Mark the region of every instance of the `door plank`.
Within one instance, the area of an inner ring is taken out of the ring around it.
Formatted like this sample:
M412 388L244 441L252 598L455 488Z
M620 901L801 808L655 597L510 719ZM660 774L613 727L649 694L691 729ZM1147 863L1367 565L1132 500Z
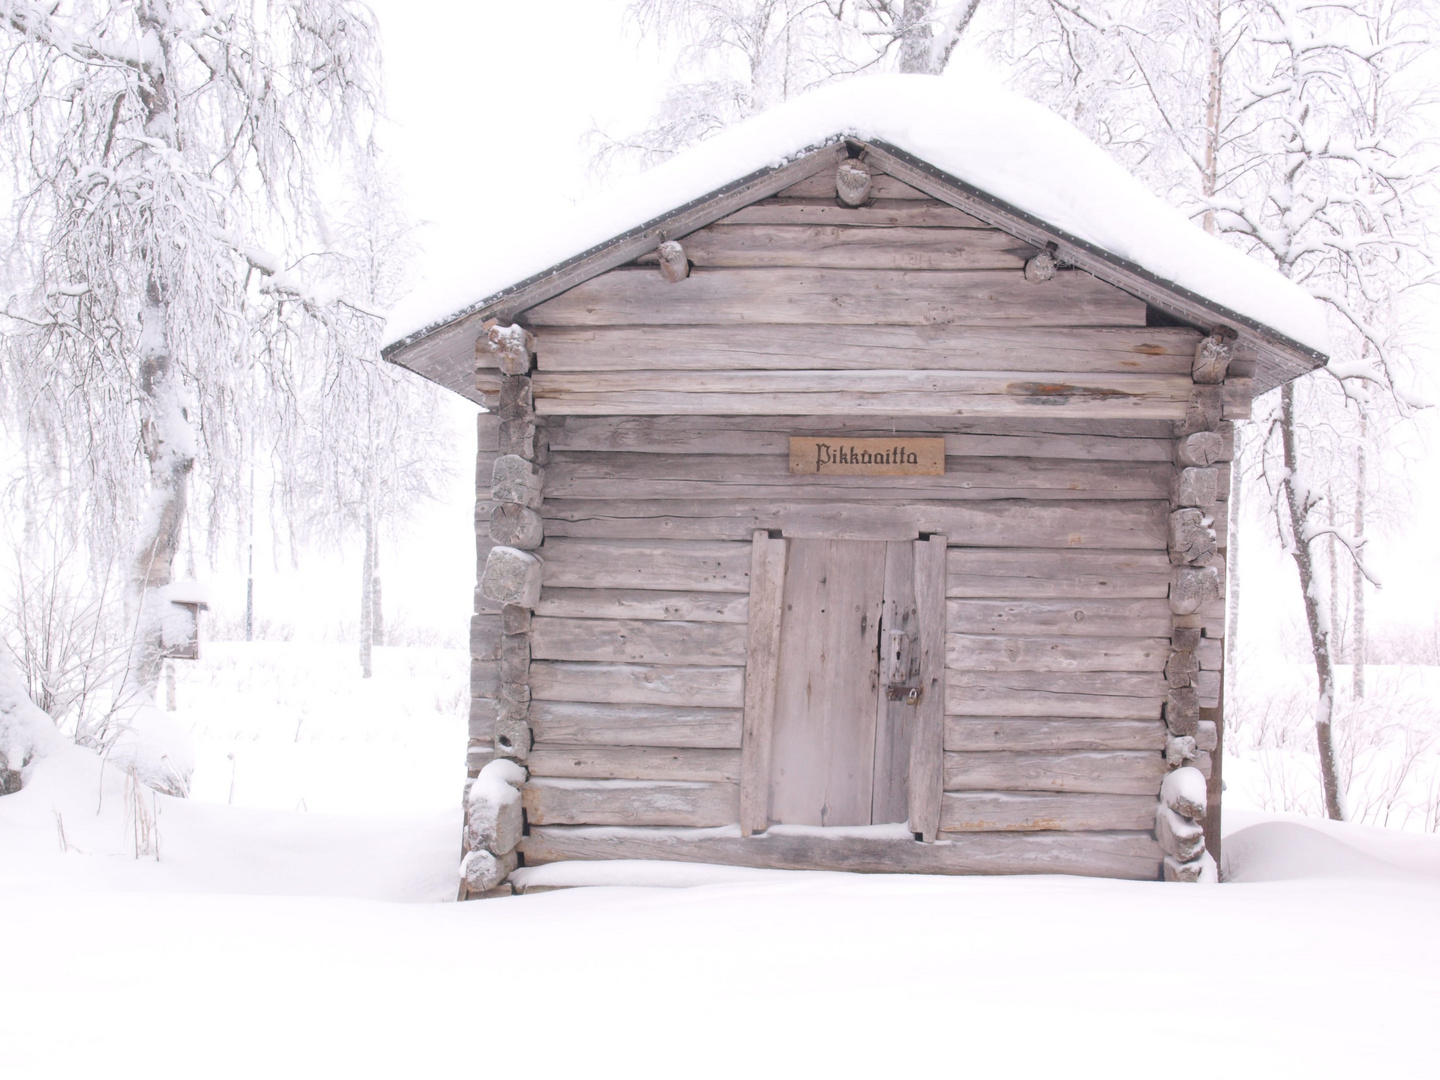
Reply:
M886 544L884 596L881 624L882 690L877 696L874 784L871 820L873 824L905 822L909 814L908 781L911 733L915 708L902 701L889 701L884 690L886 673L883 667L892 633L902 633L910 639L910 648L918 644L918 630L915 605L914 542L891 542Z
M784 592L784 626L779 655L770 788L770 819L781 824L837 826L870 824L872 798L876 700L879 689L879 624L884 586L885 550L883 543L861 541L791 540Z
M749 623L747 636L744 709L741 764L740 817L742 836L765 830L768 823L768 799L786 568L787 541L769 538L768 532L758 530L753 534L750 579Z
M939 828L943 782L943 728L946 700L946 677L945 652L947 538L941 534L915 544L915 593L920 646L921 695L915 709L912 732L909 786L910 828L927 843L934 841Z

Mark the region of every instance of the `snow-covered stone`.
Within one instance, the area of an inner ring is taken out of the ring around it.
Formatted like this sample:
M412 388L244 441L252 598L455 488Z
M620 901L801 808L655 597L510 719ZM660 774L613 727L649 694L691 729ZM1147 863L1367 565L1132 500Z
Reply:
M1167 737L1165 749L1165 758L1167 765L1173 768L1178 768L1195 759L1197 754L1197 745L1194 737L1171 735Z
M485 767L469 789L466 805L465 840L471 850L483 850L499 857L515 849L522 835L523 821L519 788L525 781L526 771L511 761L495 760Z
M1213 884L1218 882L1218 871L1212 856L1207 851L1187 863L1168 855L1164 859L1164 880L1168 882L1197 883Z
M26 769L36 757L56 748L63 740L50 717L30 699L20 672L4 652L0 650L0 795L12 794L23 786Z
M1205 840L1203 829L1200 825L1176 813L1165 805L1159 805L1156 812L1156 838L1162 850L1180 862L1188 862L1196 858L1204 849Z
M1161 787L1160 798L1164 806L1184 817L1198 821L1205 817L1207 806L1207 789L1205 777L1197 768L1187 766L1178 769L1166 776Z
M513 851L501 856L497 856L485 850L474 850L465 855L460 868L460 875L466 886L472 892L484 892L500 885L517 866L519 860Z

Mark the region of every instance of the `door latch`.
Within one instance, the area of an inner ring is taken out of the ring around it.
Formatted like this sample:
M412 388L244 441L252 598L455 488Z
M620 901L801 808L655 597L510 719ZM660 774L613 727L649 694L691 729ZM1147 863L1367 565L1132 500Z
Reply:
M887 686L886 695L888 701L899 701L908 706L917 706L922 695L922 691L920 687L897 685Z

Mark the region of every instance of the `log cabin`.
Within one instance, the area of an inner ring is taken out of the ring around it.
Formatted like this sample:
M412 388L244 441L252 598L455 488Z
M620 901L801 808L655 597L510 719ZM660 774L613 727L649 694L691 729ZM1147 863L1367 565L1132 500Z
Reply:
M1100 149L1040 106L954 80L909 76L853 80L765 113L656 168L575 220L393 321L386 357L479 403L471 715L461 896L508 895L549 863L635 859L871 872L1079 874L1180 882L1213 878L1219 831L1228 501L1235 421L1248 416L1252 397L1322 365L1329 349L1319 305L1278 273L1214 238L1153 197Z

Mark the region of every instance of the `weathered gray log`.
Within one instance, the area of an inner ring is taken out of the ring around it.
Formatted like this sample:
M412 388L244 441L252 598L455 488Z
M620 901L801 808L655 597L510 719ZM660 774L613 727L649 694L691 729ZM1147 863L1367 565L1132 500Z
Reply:
M998 791L1059 791L1119 794L1153 795L1166 771L1164 760L1158 752L1094 751L1090 752L994 752L978 753L948 752L944 755L945 791L993 790Z
M777 268L695 269L681 288L674 288L649 267L628 267L606 272L528 310L527 318L537 326L666 325L817 323L827 326L884 323L1058 326L1144 326L1146 303L1084 272L1062 271L1042 290L1029 287L1015 271L938 271Z
M947 688L946 710L953 714L1018 718L1092 718L1130 720L1160 720L1163 696L1158 687L1153 695L1133 696L1068 691L1064 685L1070 676L1057 676L1053 682L1045 686L1015 688L975 686L973 678L967 678L964 672L949 672L954 682Z
M732 709L536 700L529 705L529 715L536 741L552 747L560 745L637 746L653 747L738 749L741 745L742 711L738 708Z
M690 263L684 248L679 242L667 240L657 246L658 263L661 273L665 280L671 283L677 283L685 279L690 274Z
M1179 815L1163 804L1155 809L1155 828L1157 841L1164 852L1182 863L1195 859L1204 849L1204 832L1200 825Z
M1227 328L1219 328L1197 343L1192 373L1193 380L1198 384L1219 384L1225 381L1226 375L1233 356L1233 345L1237 333Z
M472 742L467 746L466 757L466 764L467 774L472 777L477 776L479 772L495 758L494 748L487 739L485 742Z
M532 554L514 547L500 545L491 549L486 559L480 582L480 589L485 597L496 603L533 608L539 597L544 566L541 560Z
M952 633L1015 635L1125 637L1150 639L1167 636L1171 633L1171 614L1167 601L1149 598L1127 599L1085 598L1073 600L987 600L953 599L947 601L947 629Z
M1203 511L1192 506L1172 511L1169 518L1169 558L1173 564L1200 563L1214 556L1217 551L1217 537Z
M984 228L984 223L970 215L934 200L894 199L881 200L878 196L867 206L855 208L838 205L836 194L827 198L805 199L769 199L754 203L718 221L719 225L835 225L869 227Z
M493 740L496 756L517 761L524 761L528 758L532 745L532 733L529 725L525 719L497 716L493 726Z
M1057 264L1054 255L1048 251L1042 251L1025 262L1024 273L1025 280L1032 283L1043 283L1051 281L1055 277L1057 270Z
M1016 240L997 230L967 229L848 227L829 225L715 225L685 237L685 251L693 267L784 267L961 270L1021 269L1025 261L1016 254ZM546 332L546 368L550 367L552 343ZM1194 356L1191 348L1185 357L1184 370L1188 373Z
M1224 665L1223 638L1204 638L1196 646L1202 670L1221 671Z
M531 420L534 415L534 406L531 379L525 375L501 378L497 411L502 420Z
M518 376L528 374L532 365L535 348L535 339L528 331L517 325L501 325L495 320L486 320L476 343L476 355L481 366L495 366L506 376Z
M532 613L529 608L516 605L506 605L502 608L501 617L501 629L503 634L520 634L527 633L531 630L532 622Z
M1116 720L1090 718L1064 719L946 716L944 748L948 751L1139 750L1158 752L1163 749L1167 736L1164 724L1160 721Z
M1165 663L1165 675L1168 685L1172 688L1190 687L1196 685L1200 672L1198 660L1194 652L1187 650L1172 650Z
M640 620L570 619L540 617L534 622L534 654L537 659L557 660L734 666L746 663L746 627L735 623Z
M892 477L875 476L833 477L793 474L786 456L708 455L614 452L556 453L545 471L545 498L567 498L643 500L681 498L838 500L892 493L910 500L1025 498L1078 499L1167 499L1171 496L1173 470L1163 465L1111 462L947 457L944 475Z
M1224 399L1221 387L1213 386L1195 386L1188 399L1179 435L1183 436L1206 431L1216 431L1224 418Z
M528 633L503 635L500 647L501 675L503 681L524 681L528 679L528 673L531 656L531 640Z
M1182 467L1209 467L1221 459L1224 452L1224 440L1221 434L1215 431L1206 430L1193 433L1180 438L1176 444L1175 463Z
M485 850L473 850L466 855L461 865L460 872L463 883L471 893L482 893L498 887L518 865L517 855L513 851L501 856L497 856Z
M1218 746L1218 727L1214 721L1205 720L1200 722L1195 736L1197 749L1206 752L1214 752Z
M733 326L613 327L557 328L546 331L544 367L547 372L648 370L857 370L950 369L1087 373L1135 371L1188 376L1197 334L1186 328L1104 327L1066 329L1064 333L1034 328L866 325L833 327L818 336L810 326L774 324L761 333L735 334ZM774 444L757 437L758 425L716 416L693 422L658 418L592 419L550 433L553 448L575 450L660 450L737 453L784 452L783 435L810 430L834 432L858 426L796 417L786 429L773 424ZM983 237L987 259L1001 258L1000 244L1013 249L1013 238L974 230L844 230L821 228L795 230L818 242L823 237L843 249L873 249L888 239L895 259L909 258L926 237L933 257L957 258ZM1036 453L1034 444L1020 457L1101 456L1124 445L1109 428L1086 432L1094 441L1049 442L1049 452ZM951 417L930 422L934 430L991 434L1009 448L1006 429L984 431L984 421ZM1166 440L1163 447L1144 442L1145 460L1172 461L1177 450L1168 426L1150 437ZM755 227L755 244L774 235L774 228ZM717 431L729 434L718 450L711 450ZM936 248L935 236L963 238ZM947 454L971 452L948 445ZM753 231L725 229L724 236ZM1213 465L1213 460L1180 463ZM993 253L988 237L998 237Z
M1153 795L1114 795L1078 793L948 792L943 795L940 828L942 832L1010 832L1135 830L1151 827L1157 803Z
M738 783L741 777L741 755L739 750L636 746L555 746L541 744L533 747L525 763L531 776L629 780L655 780Z
M1211 881L1215 880L1213 859L1206 853L1202 853L1199 857L1183 863L1168 854L1163 861L1163 877L1166 882L1195 883Z
M498 660L501 635L503 631L503 619L492 612L481 612L472 615L469 641L471 658L483 660Z
M1172 768L1178 768L1194 760L1197 756L1196 741L1194 737L1188 736L1176 736L1172 735L1166 739L1165 754L1166 764Z
M776 199L834 199L837 185L833 173L821 172L796 183L777 193ZM871 193L875 198L894 199L929 200L929 196L892 176L877 172L867 162L866 167L871 172Z
M1202 640L1200 628L1194 627L1187 627L1177 626L1172 629L1171 636L1171 644L1174 649L1184 651L1196 651L1200 648Z
M757 531L752 538L750 573L750 615L745 644L745 665L744 716L739 816L743 836L766 829L768 822L774 720L777 697L780 641L788 543L782 538L772 538L765 532Z
M541 779L531 779L523 793L523 803L530 825L565 824L681 826L705 827L732 824L739 819L739 788L737 784L655 781Z
M545 588L629 588L695 592L749 593L750 543L721 543L698 541L643 540L632 543L610 540L552 539L545 547ZM547 518L547 527L554 533L554 520Z
M931 844L849 835L797 834L776 826L755 837L718 836L711 830L560 827L533 827L521 845L529 865L573 859L653 859L776 868L884 873L1063 873L1149 880L1159 878L1163 856L1150 830L1085 833L989 833L947 834L943 841Z
M493 698L500 692L501 682L498 655L494 660L472 658L470 669L470 688L472 698Z
M744 669L740 667L711 667L533 661L530 670L530 685L537 699L555 701L587 701L616 704L649 704L682 707L741 708L744 700Z
M1221 672L1212 670L1201 670L1196 679L1195 686L1201 708L1218 708L1221 683Z
M1197 822L1204 820L1207 803L1207 789L1204 776L1194 767L1184 767L1167 774L1160 788L1160 800L1162 804L1181 816Z
M976 671L1133 672L1157 671L1164 668L1170 649L1170 642L1163 638L1098 637L1073 635L1049 637L1037 636L1002 636L951 634L946 638L946 663L951 669Z
M642 589L556 588L547 586L536 609L536 615L559 618L645 620L745 624L748 620L749 599L745 594L666 591ZM1168 572L1165 585L1168 590Z
M1057 414L1089 419L1182 419L1191 383L1182 376L1127 372L1089 375L1030 371L916 371L910 369L857 371L698 372L654 370L621 372L539 372L535 378L535 409L545 416L700 415L849 415L932 416L939 413L1040 418Z
M1167 597L1172 568L1167 555L1148 551L1075 551L1071 550L951 548L947 558L947 596L954 598L989 598L1055 600L1067 598L1149 598Z
M1171 493L1171 503L1177 507L1194 507L1205 508L1212 507L1219 499L1219 471L1213 467L1207 468L1188 467L1177 470L1174 474Z
M555 537L575 537L577 542L646 544L657 534L683 542L748 541L756 529L781 529L787 538L913 540L920 531L964 537L976 546L999 547L1166 550L1168 507L1164 502L1111 500L1080 502L1017 500L881 504L853 500L819 503L759 501L730 502L716 499L631 502L620 500L546 500L547 560ZM598 587L645 588L634 573L625 583L593 582ZM654 581L654 589L689 589L687 585ZM747 583L737 587L704 591L747 592ZM586 585L579 580L567 584Z
M516 847L523 833L523 817L519 790L526 780L526 771L510 761L496 761L487 766L469 789L466 802L465 840L470 850L484 850L501 857Z
M513 503L534 509L541 505L543 497L544 472L533 463L517 455L503 455L496 458L493 464L491 497L498 503Z
M498 455L515 455L530 461L539 461L543 437L540 430L532 420L527 419L500 420L498 427L497 451Z
M1170 689L1167 695L1164 707L1164 716L1168 730L1173 735L1194 736L1198 728L1199 718L1199 709L1198 696L1192 687Z
M519 706L528 706L532 696L528 680L520 682L501 680L497 702L497 716L508 718L517 717L524 718L525 710ZM517 707L511 708L511 702Z
M1203 606L1212 601L1218 600L1222 595L1219 571L1215 566L1178 566L1174 571L1169 601L1171 612L1177 615L1190 615L1200 611Z
M872 180L871 173L864 163L858 160L846 159L838 164L836 174L836 193L839 200L846 207L858 207L864 204L870 195Z

